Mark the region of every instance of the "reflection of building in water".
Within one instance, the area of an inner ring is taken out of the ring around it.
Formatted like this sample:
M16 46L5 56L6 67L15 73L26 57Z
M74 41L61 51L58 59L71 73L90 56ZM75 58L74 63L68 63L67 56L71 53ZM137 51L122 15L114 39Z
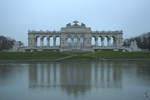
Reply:
M67 92L69 94L74 93L72 94L76 95L80 92L81 93L83 93L89 90L90 90L91 86L91 66L88 64L72 63L74 64L68 63L64 64L62 64L60 68L60 80L61 88Z
M136 66L134 69L136 68L136 75L135 75L139 82L137 83L141 84L144 84L144 86L148 86L149 88L150 84L150 67L149 66L150 62L146 62L142 61L144 62L134 63L134 66Z
M113 63L109 62L102 62L84 63L75 63L71 62L73 63L58 63L40 64L31 64L29 68L29 88L33 88L44 87L48 88L49 87L60 87L64 92L65 90L68 94L72 94L76 95L80 93L85 93L85 92L90 90L92 88L90 87L103 88L121 88L122 80L122 67L118 64Z
M58 74L59 70L58 72L59 68L58 70L59 65L57 64L31 64L29 68L29 86L30 88L43 87L56 87L57 84L58 86L59 76L58 77L59 72Z
M108 62L101 62L97 63L93 63L91 64L93 72L92 75L92 81L91 81L93 86L97 87L96 88L100 87L101 88L121 88L122 82L122 70L120 65L114 63Z
M149 88L150 80L150 66L149 68L150 62L146 60L141 60L143 61L128 61L122 62L121 66L124 68L123 71L123 76L127 76L125 78L128 78L128 82L129 80L131 84L131 81L133 84L136 80L136 85L143 86L148 86ZM125 80L127 79L123 79Z

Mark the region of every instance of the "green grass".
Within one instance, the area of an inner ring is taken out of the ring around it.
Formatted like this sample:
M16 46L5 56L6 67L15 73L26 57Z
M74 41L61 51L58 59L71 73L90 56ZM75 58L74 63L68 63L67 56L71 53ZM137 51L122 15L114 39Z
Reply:
M51 51L45 51L43 52L0 52L0 59L3 60L12 60L10 59L14 60L27 59L56 59L64 57L69 56L68 54L55 51L49 52Z
M150 58L150 52L145 53L143 52L125 52L117 51L119 52L113 51L98 51L98 52L83 54L79 54L81 55L77 54L71 58L69 59L141 59L139 58L143 59L141 58L147 59L145 58Z
M51 51L44 51L38 52L40 51L37 51L33 52L0 52L0 60L19 60L34 59L34 60L39 59L50 59L54 60L61 59L136 59L141 58L139 59L145 58L143 59L150 58L150 52L129 52L113 51L103 51L91 52L79 53L67 52Z
M90 56L96 58L112 59L126 59L124 58L129 59L144 58L150 58L150 52L145 53L143 52L125 52L117 51L119 52L109 51L105 52L107 51L100 51L102 52L97 52L89 54L88 56Z

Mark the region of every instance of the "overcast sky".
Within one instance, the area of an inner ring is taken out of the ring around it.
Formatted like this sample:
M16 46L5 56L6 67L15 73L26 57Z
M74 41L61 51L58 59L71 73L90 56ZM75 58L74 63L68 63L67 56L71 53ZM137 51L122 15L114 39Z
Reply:
M107 30L123 30L124 34L124 38L127 38L136 36L146 32L150 32L150 0L0 0L0 35L8 36L17 40L20 40L27 44L27 31L30 30L48 30L52 31L54 30L59 31L61 27L63 27L68 23L77 20L84 23L89 27L91 27L93 31L100 30L98 31Z

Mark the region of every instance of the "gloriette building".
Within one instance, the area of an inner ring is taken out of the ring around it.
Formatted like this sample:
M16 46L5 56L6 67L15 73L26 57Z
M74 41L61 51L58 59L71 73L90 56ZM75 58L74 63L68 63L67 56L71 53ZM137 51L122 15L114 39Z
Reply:
M65 26L67 27L62 27L60 31L28 31L28 47L25 49L34 50L48 50L53 49L51 50L69 51L88 51L103 50L107 49L114 50L118 50L122 48L123 40L123 32L121 31L92 31L90 27L86 27L86 25L82 23L78 25L78 21L74 21L73 24L69 23Z

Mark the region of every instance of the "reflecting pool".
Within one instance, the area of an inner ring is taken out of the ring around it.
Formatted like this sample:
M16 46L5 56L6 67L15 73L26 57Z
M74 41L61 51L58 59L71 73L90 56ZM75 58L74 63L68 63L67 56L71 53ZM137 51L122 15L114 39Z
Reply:
M146 91L150 97L150 62L146 61L91 61L87 61L79 62L74 61L70 62L59 62L29 63L19 64L21 63L16 63L0 64L0 100L143 100L149 98L143 98Z

